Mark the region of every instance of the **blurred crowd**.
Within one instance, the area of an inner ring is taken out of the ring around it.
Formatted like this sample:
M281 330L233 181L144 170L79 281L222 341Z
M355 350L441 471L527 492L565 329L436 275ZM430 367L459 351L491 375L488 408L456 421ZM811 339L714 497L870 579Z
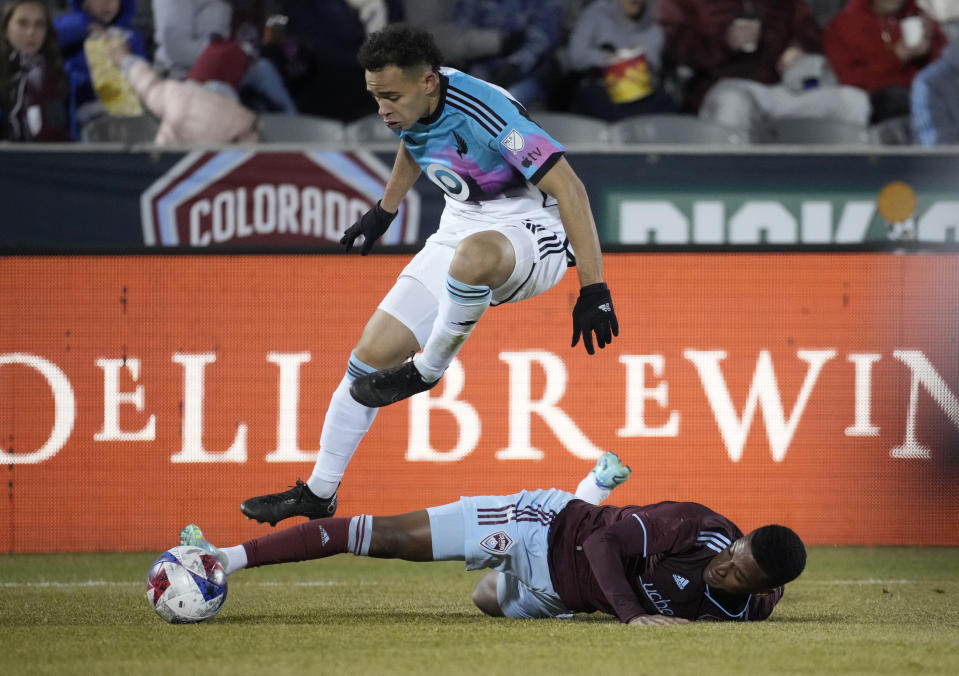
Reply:
M863 127L887 125L902 142L936 145L959 143L959 0L230 0L5 0L0 41L0 141L79 141L85 126L104 116L152 115L159 120L158 143L225 143L256 140L258 113L306 115L351 122L375 113L355 54L368 34L391 22L404 21L431 30L450 65L503 87L530 110L573 113L612 122L652 114L691 115L755 139L778 120L798 118Z

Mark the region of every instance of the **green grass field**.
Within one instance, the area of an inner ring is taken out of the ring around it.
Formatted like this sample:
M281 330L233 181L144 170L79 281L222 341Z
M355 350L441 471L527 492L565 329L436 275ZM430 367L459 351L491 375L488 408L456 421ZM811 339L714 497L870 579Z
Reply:
M480 574L464 572L460 563L417 564L340 556L332 559L243 571L231 577L228 600L220 614L207 624L168 626L153 613L144 596L144 577L156 554L0 555L0 674L225 674L346 674L641 674L959 674L959 548L811 548L806 574L791 585L770 621L746 625L702 623L678 627L629 627L608 616L581 616L572 620L520 621L486 618L473 608L469 595Z

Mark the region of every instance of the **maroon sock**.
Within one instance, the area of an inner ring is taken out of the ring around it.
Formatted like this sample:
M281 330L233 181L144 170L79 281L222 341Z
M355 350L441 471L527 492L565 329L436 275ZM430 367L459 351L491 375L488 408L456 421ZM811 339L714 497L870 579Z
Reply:
M281 531L242 543L248 558L247 568L265 565L321 558L348 552L348 530L351 518L323 518L309 521Z

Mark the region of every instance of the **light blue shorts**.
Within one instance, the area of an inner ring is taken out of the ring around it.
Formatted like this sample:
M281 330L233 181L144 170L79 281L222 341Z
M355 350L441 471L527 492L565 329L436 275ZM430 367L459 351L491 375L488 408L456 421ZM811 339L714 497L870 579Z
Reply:
M565 491L549 489L523 492L511 495L462 497L458 503L430 509L431 523L441 524L444 513L451 516L458 507L462 513L465 563L468 570L488 568L501 572L497 586L498 604L508 618L538 618L562 616L570 613L556 594L551 582L547 555L549 527L556 515L575 496ZM434 537L442 537L439 532Z

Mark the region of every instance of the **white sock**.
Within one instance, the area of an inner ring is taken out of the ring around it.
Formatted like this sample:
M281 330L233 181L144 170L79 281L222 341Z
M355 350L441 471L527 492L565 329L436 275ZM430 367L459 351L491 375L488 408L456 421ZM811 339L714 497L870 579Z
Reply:
M471 285L460 282L448 275L446 286L446 297L441 300L437 316L430 335L422 352L414 357L413 361L417 370L427 382L440 378L458 352L478 321L489 307L492 295L490 287L485 285Z
M241 545L231 547L217 548L220 553L224 554L227 561L224 567L227 574L228 575L247 566L248 560L245 548Z
M595 478L591 470L579 484L575 493L576 497L591 504L598 505L606 499L612 490L600 486L595 482Z
M333 394L325 417L321 434L320 449L312 474L306 483L310 490L320 498L328 498L334 494L358 445L369 430L379 409L364 406L356 401L349 392L350 385L355 378L376 370L357 359L351 354L346 374Z
M348 551L358 556L368 556L370 547L373 529L373 517L368 515L361 515L352 518L349 525L348 534Z

